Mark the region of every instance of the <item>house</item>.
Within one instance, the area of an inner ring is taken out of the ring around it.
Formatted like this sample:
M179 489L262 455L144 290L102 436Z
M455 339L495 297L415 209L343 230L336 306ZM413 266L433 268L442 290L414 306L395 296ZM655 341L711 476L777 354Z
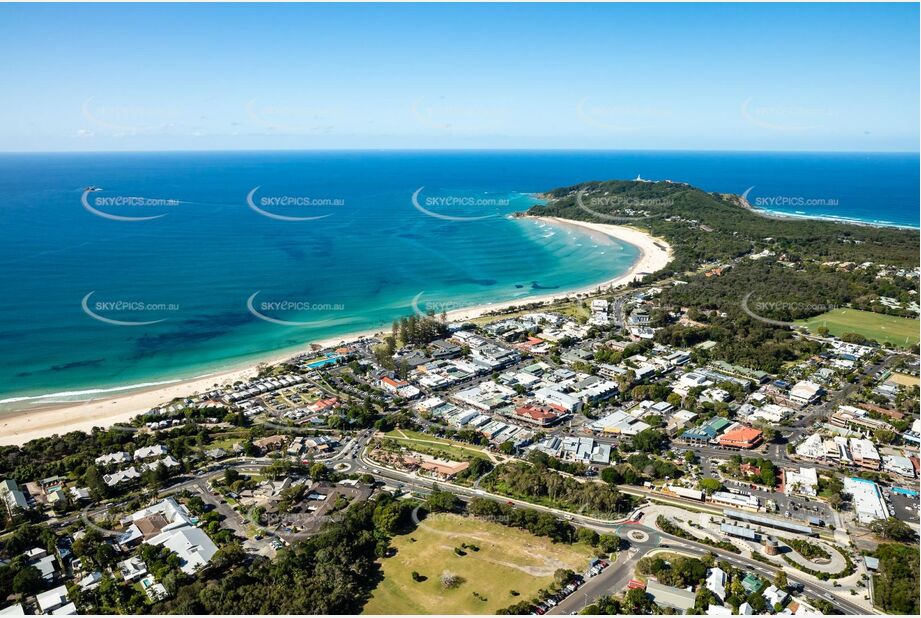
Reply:
M0 499L2 499L10 515L11 515L17 510L29 510L29 504L28 500L15 481L10 479L0 482Z
M707 570L707 575L705 584L707 589L710 591L721 601L725 600L726 596L726 591L727 575L723 570L717 567L714 567Z
M760 589L762 584L761 580L758 576L753 573L747 573L743 579L742 582L743 589L749 594L756 592Z
M180 557L180 569L186 574L191 575L205 566L219 550L203 530L186 525L182 527L165 531L147 541L148 544L165 547Z
M126 583L131 583L136 581L147 574L147 568L144 562L139 557L131 557L118 563L116 567Z
M140 460L163 457L168 454L167 448L159 444L154 446L145 447L135 450L133 456L134 460Z
M656 605L665 608L672 608L683 612L694 607L695 603L695 594L691 591L662 584L654 580L648 580L646 588L646 593L652 598Z
M773 585L766 588L762 594L769 607L774 607L778 605L783 605L789 598L789 594Z
M113 487L124 484L130 483L130 482L140 478L140 474L134 466L133 466L123 470L114 472L110 474L103 475L103 480L109 487Z
M98 588L102 580L102 573L99 571L94 571L78 581L76 585L80 586L81 590L90 591Z
M36 601L38 608L42 614L49 615L76 615L77 613L75 605L69 601L66 586L63 585L58 587L36 595Z
M116 452L96 457L94 461L98 465L121 465L129 462L133 459L127 452L121 451Z
M151 506L136 512L121 521L127 525L126 531L118 538L119 545L126 547L151 538L159 534L164 530L191 525L192 519L186 507L177 503L174 498L169 497Z

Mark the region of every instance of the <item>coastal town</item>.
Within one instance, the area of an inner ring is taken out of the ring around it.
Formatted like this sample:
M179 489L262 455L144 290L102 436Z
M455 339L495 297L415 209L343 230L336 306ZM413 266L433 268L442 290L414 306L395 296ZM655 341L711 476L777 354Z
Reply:
M427 574L389 569L390 552L379 554L389 592L370 590L369 613L395 613L410 594L463 594L485 613L701 613L709 615L795 615L884 613L919 581L904 580L907 549L919 532L919 349L793 328L811 350L771 373L721 359L709 338L682 346L661 336L672 325L693 329L708 317L662 301L687 282L673 277L508 308L461 322L419 312L395 322L391 332L312 349L280 363L261 365L256 376L163 402L127 424L36 441L48 455L5 454L1 492L4 530L0 543L3 614L152 613L183 596L184 588L219 577L239 563L275 561L367 504L413 514L409 533L396 523L390 530L416 537L451 522L481 521L482 529L524 527L526 535L566 539L583 557L541 578L523 569L504 600L474 589L473 575L453 575L451 563L474 560L489 539L461 544ZM730 262L702 266L700 276L717 277L736 266ZM76 442L54 455L56 440ZM899 272L917 283L918 270Z

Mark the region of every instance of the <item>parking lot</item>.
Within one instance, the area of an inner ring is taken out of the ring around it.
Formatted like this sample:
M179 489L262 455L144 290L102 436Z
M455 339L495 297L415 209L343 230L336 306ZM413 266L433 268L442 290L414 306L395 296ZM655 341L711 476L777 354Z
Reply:
M891 503L895 512L895 517L903 521L910 523L919 523L919 498L916 496L911 496L895 493L890 493Z

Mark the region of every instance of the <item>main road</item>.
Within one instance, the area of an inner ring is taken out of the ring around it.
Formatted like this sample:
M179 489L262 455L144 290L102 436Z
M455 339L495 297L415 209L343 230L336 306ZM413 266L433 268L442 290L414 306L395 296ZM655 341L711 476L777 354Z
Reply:
M658 549L676 549L699 556L711 553L737 567L756 572L771 580L779 569L718 548L680 538L631 519L607 520L532 503L446 482L438 482L421 478L415 474L390 469L364 458L363 450L359 450L359 454L351 459L353 472L370 474L376 478L395 483L423 495L429 494L436 486L440 489L448 490L463 499L481 498L551 514L561 519L601 532L617 534L630 543L630 548L619 553L618 560L599 575L587 581L585 585L557 606L551 613L570 613L606 594L618 593L632 576L636 562L651 551ZM800 577L789 570L785 570L788 581L800 584L807 595L827 601L846 614L867 614L865 608L831 593L828 589ZM644 495L650 493L633 487L622 489L626 493ZM359 444L363 448L370 436Z

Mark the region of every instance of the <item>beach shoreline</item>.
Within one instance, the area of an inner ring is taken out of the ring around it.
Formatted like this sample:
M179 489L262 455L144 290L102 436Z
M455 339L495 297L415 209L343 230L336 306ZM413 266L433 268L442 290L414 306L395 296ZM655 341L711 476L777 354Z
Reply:
M344 344L384 332L381 327L322 339L257 359L247 359L236 366L188 379L168 380L146 388L142 387L89 400L32 405L28 408L0 413L0 446L23 444L31 440L74 431L89 431L93 428L128 422L137 416L173 400L249 379L257 374L260 365L279 363L299 355L309 353L318 346L322 348ZM634 227L587 222L551 217L527 217L556 226L603 234L616 241L632 245L639 250L638 257L627 271L609 280L576 289L533 296L521 299L476 305L447 312L448 321L466 321L496 312L512 310L522 307L562 300L621 286L665 267L672 258L672 249L666 241Z

